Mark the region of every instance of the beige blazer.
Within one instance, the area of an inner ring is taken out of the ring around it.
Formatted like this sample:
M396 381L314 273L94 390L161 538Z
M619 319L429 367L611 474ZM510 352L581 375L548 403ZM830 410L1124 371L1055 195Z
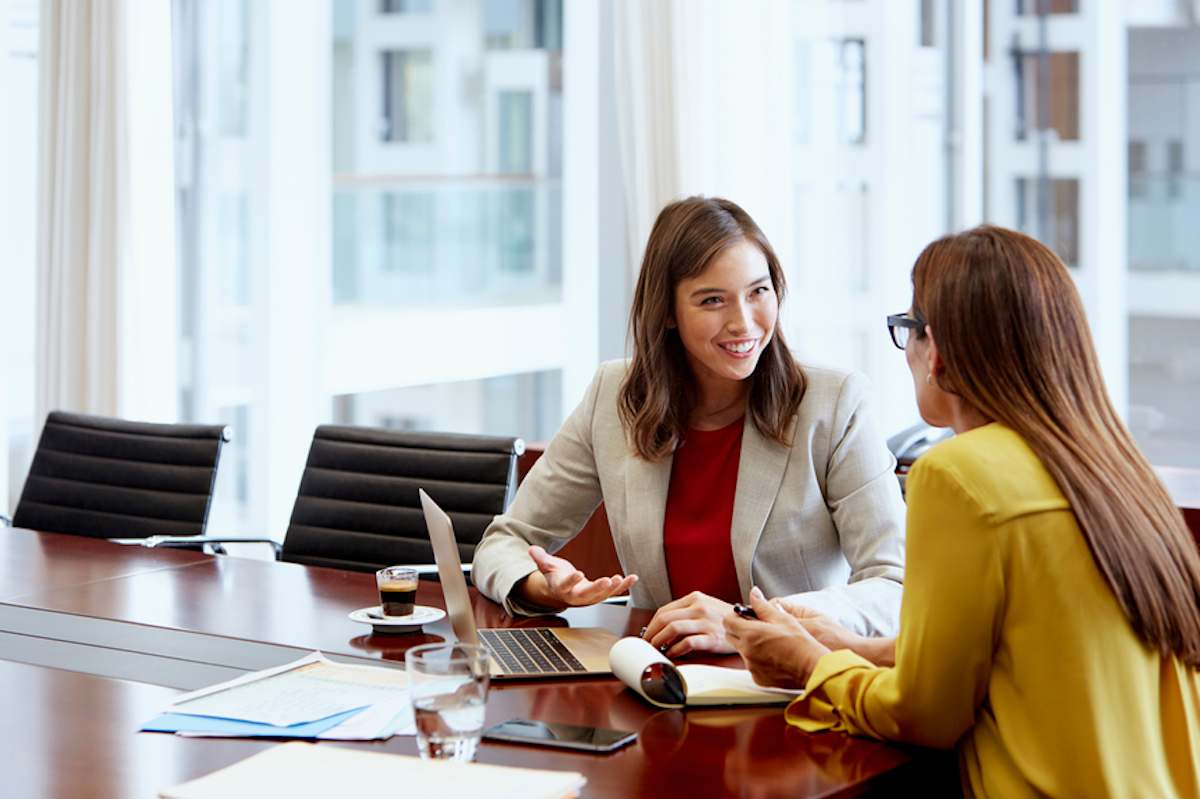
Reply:
M787 447L761 436L747 415L742 442L731 531L733 557L743 600L756 584L770 597L783 597L829 614L859 634L894 634L897 628L903 575L905 509L894 472L895 462L865 409L865 378L857 374L802 366L809 383L792 428L792 445ZM672 601L663 547L663 526L672 458L653 464L633 455L618 416L617 396L628 362L621 360L601 364L586 395L524 479L509 510L492 521L474 555L473 579L482 592L514 613L535 614L539 611L509 597L513 585L537 568L526 552L531 543L555 552L576 535L603 499L622 569L640 577L632 592L633 605L652 609Z

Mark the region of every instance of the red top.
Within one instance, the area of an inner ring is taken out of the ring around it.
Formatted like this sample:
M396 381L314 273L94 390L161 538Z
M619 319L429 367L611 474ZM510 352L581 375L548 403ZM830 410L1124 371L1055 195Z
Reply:
M744 420L739 419L726 427L711 431L690 430L681 446L675 451L665 511L663 537L668 577L673 598L679 598L695 590L729 602L741 602L741 596L732 554L731 528Z

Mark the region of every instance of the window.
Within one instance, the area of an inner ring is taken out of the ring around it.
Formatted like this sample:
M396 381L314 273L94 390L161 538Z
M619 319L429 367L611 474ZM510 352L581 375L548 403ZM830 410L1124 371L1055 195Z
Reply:
M383 95L380 133L382 141L404 143L425 143L433 141L432 55L430 50L388 50L381 54Z
M795 88L794 105L795 112L794 125L794 144L804 146L810 143L812 134L811 99L813 91L811 69L811 46L809 41L798 38L794 43L793 54L794 84Z
M866 81L865 42L861 39L845 39L835 51L837 57L835 95L838 108L839 134L843 142L853 144L863 144L866 140Z
M1167 177L1167 196L1171 199L1178 199L1183 195L1184 157L1184 141L1177 139L1167 141L1167 163L1166 167Z
M1195 344L1200 340L1200 319L1183 319L1135 315L1130 318L1129 339L1130 400L1129 427L1152 464L1200 468L1197 446L1200 441L1200 415L1195 414L1195 400L1200 394L1200 355Z
M379 0L378 10L380 14L429 14L432 9L432 4L433 0Z
M1017 209L1017 224L1019 229L1051 247L1069 267L1079 266L1079 179L1056 179L1016 178Z
M1014 54L1016 73L1016 138L1021 141L1027 140L1034 132L1054 132L1060 140L1078 140L1080 136L1079 121L1080 116L1079 93L1079 54L1075 52L1053 52L1041 53L1021 52Z
M394 430L450 431L473 434L518 436L530 441L547 441L557 431L561 418L561 373L554 370L510 375L499 377L336 396L333 411L334 423L385 427Z
M389 192L381 194L382 228L382 270L386 272L420 272L429 270L433 262L433 232L435 221L434 196L427 192Z
M1127 155L1128 183L1128 195L1131 199L1144 197L1146 193L1147 164L1146 159L1146 141L1130 140L1128 144Z
M484 41L487 49L537 49L558 50L562 49L562 0L487 0L483 5Z
M533 145L533 97L531 91L505 90L499 93L498 100L499 112L498 171L503 174L527 174L532 171L533 161L532 149Z
M1016 14L1022 15L1074 14L1079 12L1079 0L1016 0Z
M937 43L937 0L920 0L919 9L919 42L921 47L935 47Z
M4 311L0 316L0 362L3 366L4 385L0 392L0 514L10 515L19 497L32 456L36 435L42 420L34 418L35 388L36 232L36 174L38 159L38 81L39 3L28 0L0 5L0 73L6 92L3 97L5 116L0 135L0 210L0 234L4 243L3 287Z
M523 316L553 315L562 303L563 8L561 0L458 0L451 2L392 4L382 12L427 14L428 20L381 23L373 8L334 12L333 75L335 114L331 121L334 156L332 212L334 326L339 337L366 325L351 341L398 326L401 343L364 379L329 377L334 422L402 429L514 435L530 440L550 438L562 422L563 370L546 351L561 348L553 333L537 341L516 333L520 323L495 322L498 314L520 305ZM448 339L467 341L460 355L426 355L435 349L444 354ZM383 100L372 108L359 108L375 85ZM503 341L502 354L483 352ZM405 352L410 340L422 353ZM436 369L418 364L437 360Z

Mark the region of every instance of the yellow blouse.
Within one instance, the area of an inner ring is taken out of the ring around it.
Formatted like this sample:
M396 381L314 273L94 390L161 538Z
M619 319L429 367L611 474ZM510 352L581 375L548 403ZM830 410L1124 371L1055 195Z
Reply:
M895 667L879 668L845 649L822 656L802 696L787 708L788 721L808 731L831 729L946 749L957 744L964 787L977 796L1200 797L1200 673L1145 647L1138 639L1099 572L1069 506L1051 476L1019 435L1004 426L990 423L936 446L919 460L908 479L908 553Z

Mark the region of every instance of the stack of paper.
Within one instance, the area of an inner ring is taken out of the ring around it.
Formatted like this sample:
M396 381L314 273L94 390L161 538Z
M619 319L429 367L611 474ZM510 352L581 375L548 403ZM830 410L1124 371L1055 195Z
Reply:
M319 653L313 653L290 664L250 674L179 697L164 712L146 724L142 731L169 732L190 736L221 737L268 737L343 740L377 740L396 734L415 734L405 672L396 669L342 664L329 661Z
M425 761L412 757L290 742L268 749L236 764L206 776L161 791L162 799L223 799L241 796L285 796L289 799L328 799L332 796L366 796L390 794L418 796L465 796L492 799L566 799L577 795L587 780L577 772L547 771L445 761Z

